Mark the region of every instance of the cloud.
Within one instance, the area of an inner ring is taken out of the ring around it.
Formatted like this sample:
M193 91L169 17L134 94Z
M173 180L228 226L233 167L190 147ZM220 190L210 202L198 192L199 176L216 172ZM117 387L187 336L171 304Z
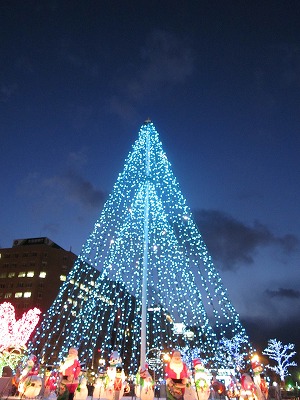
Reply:
M106 197L105 193L95 188L92 183L85 179L74 170L69 170L63 175L54 177L49 180L48 184L52 186L56 184L60 185L71 200L79 202L82 205L86 207L96 208L100 208L103 204Z
M173 33L158 29L151 32L146 41L145 45L141 50L140 55L140 59L128 68L126 76L124 74L115 80L116 88L113 96L109 99L108 104L109 110L123 118L129 119L137 115L137 109L141 101L147 100L154 95L159 95L168 88L171 88L184 83L191 76L194 71L194 52L188 45L183 38L179 38ZM123 72L126 68L123 65Z
M59 185L69 199L78 203L85 207L95 208L99 208L103 205L106 195L104 192L94 187L92 183L83 177L81 170L88 160L87 153L87 149L84 148L78 151L70 152L67 158L67 170L60 175L57 175L48 180L47 184L51 186Z
M243 264L250 265L254 262L254 258L255 253L259 247L272 245L277 246L284 252L289 253L296 251L299 245L299 239L294 235L290 234L280 237L276 237L267 227L260 223L256 222L252 226L248 226L229 215L220 211L214 210L196 210L194 214L196 222L207 246L214 259L218 260L222 263L220 267L224 270L233 270L238 268Z
M242 319L241 321L247 332L249 336L252 343L253 343L257 350L262 351L267 347L268 340L274 338L281 341L285 344L291 343L296 344L296 351L300 349L299 337L298 333L300 329L300 322L298 316L295 314L293 319L290 315L286 320L279 320L274 316L270 319L271 318L261 317L259 318L255 317L253 318L249 317L246 319ZM296 357L300 360L300 355L299 351L298 351Z
M78 170L86 164L88 160L87 151L87 147L86 149L85 147L80 150L71 152L68 155L67 160L67 164L69 168Z
M298 247L299 243L299 239L294 235L290 234L286 234L285 236L281 237L275 239L285 252L288 253L292 252Z
M281 42L278 44L274 44L266 48L264 54L257 65L254 75L253 87L255 91L256 112L263 116L265 113L272 114L276 113L292 99L293 103L295 102L294 97L292 93L300 87L300 48L298 44L285 42ZM274 138L274 131L271 136ZM272 84L276 81L276 85Z
M55 235L60 232L60 225L57 223L47 223L42 226L42 231L49 232L50 235Z
M86 48L80 49L76 46L71 38L67 36L64 36L60 43L59 50L60 48L60 55L64 61L68 64L69 68L81 71L82 74L89 76L96 79L99 75L99 66L96 62L91 60L89 53L84 49Z
M265 291L270 297L274 298L276 297L282 299L300 299L300 291L298 290L284 288L280 288L276 290L272 290L268 289Z
M194 59L192 49L185 43L183 39L179 38L172 33L161 30L154 30L151 34L146 42L146 46L142 50L141 54L142 58L142 67L140 71L139 78L135 81L136 87L140 85L140 88L149 90L154 84L158 85L165 84L178 85L176 84L184 83L189 76L194 72Z
M30 197L34 199L34 206L35 210L43 210L51 205L55 204L57 208L66 206L70 202L75 202L86 209L91 208L101 208L107 196L106 193L98 189L87 179L83 175L82 168L87 162L86 148L76 152L70 152L66 160L65 168L61 169L61 173L51 176L45 177L40 175L40 173L31 173L26 176L18 190L20 195Z
M139 116L135 106L123 98L114 95L110 99L108 103L109 112L119 116L122 120L127 121L136 121L141 120L141 117Z
M280 74L282 85L285 87L289 87L300 86L300 48L298 44L292 43L282 43L274 49L278 56L278 60L280 64Z
M6 103L7 101L15 95L18 90L18 86L16 83L13 83L9 84L2 84L0 88L0 102Z

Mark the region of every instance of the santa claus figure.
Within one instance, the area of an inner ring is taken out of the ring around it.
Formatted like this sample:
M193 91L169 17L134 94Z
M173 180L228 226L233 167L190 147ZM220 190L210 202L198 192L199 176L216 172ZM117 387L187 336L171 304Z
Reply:
M243 373L241 377L241 387L239 400L257 400L257 397L255 393L255 385L251 377L248 373Z
M172 400L183 400L186 385L188 384L190 374L188 369L186 365L182 360L180 351L176 350L172 350L171 358L165 369L166 379L166 383L167 399Z
M75 392L78 386L79 382L79 376L81 371L81 367L78 358L78 351L74 348L70 348L68 355L60 367L60 371L62 378L62 383L65 384L69 392L69 400L73 400Z

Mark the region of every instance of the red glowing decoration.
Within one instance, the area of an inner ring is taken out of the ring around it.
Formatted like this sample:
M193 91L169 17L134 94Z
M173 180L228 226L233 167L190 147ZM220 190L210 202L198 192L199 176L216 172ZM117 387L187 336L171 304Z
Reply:
M25 312L19 320L16 320L15 313L15 309L13 305L9 302L5 302L0 305L0 352L10 348L16 348L25 347L26 344L39 321L41 311L37 308L30 309L29 311Z

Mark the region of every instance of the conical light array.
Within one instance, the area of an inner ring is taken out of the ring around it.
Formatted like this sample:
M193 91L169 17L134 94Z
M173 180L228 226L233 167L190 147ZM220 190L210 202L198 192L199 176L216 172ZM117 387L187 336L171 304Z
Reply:
M168 350L177 345L187 331L193 331L193 346L199 349L200 356L214 362L214 356L219 340L225 337L230 339L237 335L247 336L235 309L229 300L219 274L214 265L173 172L154 125L149 119L140 129L139 136L127 158L125 164L101 213L73 268L54 303L46 315L30 347L46 362L62 359L71 345L78 347L81 359L90 364L95 361L95 349L99 349L101 356L108 357L111 351L118 350L129 373L136 372L139 364L141 331L142 280L146 249L147 255L147 328L146 337L147 349L156 348ZM175 333L178 326L184 326L182 336ZM244 347L245 352L251 347L247 342ZM145 217L148 225L145 239ZM147 217L144 209L147 200Z

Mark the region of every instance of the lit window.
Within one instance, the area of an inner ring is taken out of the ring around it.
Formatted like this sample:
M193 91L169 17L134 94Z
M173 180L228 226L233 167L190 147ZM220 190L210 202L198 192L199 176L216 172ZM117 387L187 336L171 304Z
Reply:
M31 297L31 292L24 292L24 298L28 298Z
M7 298L11 298L12 297L12 293L6 293L4 297Z
M8 275L9 278L11 278L15 277L15 272L9 272Z
M24 272L19 272L18 275L18 277L26 277L26 273Z
M46 272L42 271L41 271L39 275L40 278L45 278L46 276Z
M60 281L66 281L66 276L64 275L60 275Z
M34 271L30 271L28 272L27 273L27 277L34 277Z
M16 292L15 294L15 298L21 298L22 296L22 292Z

